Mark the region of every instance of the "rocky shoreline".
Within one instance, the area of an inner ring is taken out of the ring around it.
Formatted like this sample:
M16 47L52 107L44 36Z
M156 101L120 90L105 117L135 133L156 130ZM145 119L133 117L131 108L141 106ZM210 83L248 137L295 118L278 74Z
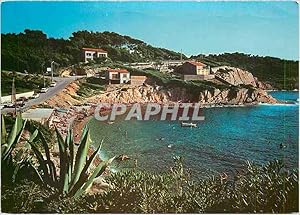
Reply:
M148 85L133 87L124 87L120 90L111 91L100 94L87 99L86 101L93 104L102 103L121 103L125 104L140 103L156 103L160 104L180 102L183 103L200 103L202 107L216 105L216 106L231 105L253 105L261 103L269 103L273 104L279 102L271 96L265 91L260 89L249 89L245 88L235 89L226 89L222 90L218 89L209 90L205 90L192 94L188 90L184 88L179 87L170 89L166 88L159 88L154 86Z
M95 107L98 103L109 103L107 104L121 103L127 105L138 103L142 105L149 103L165 104L184 103L199 103L201 108L228 107L240 107L256 105L263 103L272 104L281 103L267 93L273 87L266 83L261 82L249 72L241 69L227 66L213 68L216 79L212 81L210 89L190 89L183 86L172 87L168 86L159 86L155 84L144 84L140 86L126 85L108 85L104 91L94 96L83 98L76 94L80 87L79 81L72 82L61 92L48 100L43 104L52 107L58 107L70 110L71 115L65 119L67 117L62 117L62 121L69 125L63 125L62 131L63 135L66 134L66 129L70 126L74 129L74 141L80 142L80 135L83 128L90 118L94 113ZM86 109L84 114L74 111L75 110L82 110L82 108Z

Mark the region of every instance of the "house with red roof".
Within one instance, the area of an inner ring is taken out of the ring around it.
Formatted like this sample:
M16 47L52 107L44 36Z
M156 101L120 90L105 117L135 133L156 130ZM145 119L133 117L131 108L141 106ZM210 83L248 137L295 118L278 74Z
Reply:
M97 58L103 57L106 58L108 57L108 55L107 51L104 50L100 48L82 48L83 53L84 57L84 62L86 63Z
M210 67L203 63L198 61L187 61L184 63L176 69L176 72L180 74L184 80L205 80L214 78L214 75L212 74L211 73Z
M110 84L120 84L129 83L130 81L130 73L125 69L107 69L106 74L106 79L109 85Z

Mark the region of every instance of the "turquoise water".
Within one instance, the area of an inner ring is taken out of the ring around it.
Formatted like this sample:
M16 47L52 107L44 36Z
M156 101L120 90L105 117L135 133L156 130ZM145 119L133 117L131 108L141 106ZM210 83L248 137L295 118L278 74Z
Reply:
M298 167L298 113L299 109L298 102L298 92L270 92L273 96L282 100L292 101L295 104L279 105L261 105L249 107L234 107L212 108L204 109L205 120L199 123L197 128L182 128L178 122L164 121L125 121L121 120L111 125L105 124L93 119L87 124L91 130L91 136L96 145L104 138L103 151L101 157L106 158L115 155L125 154L134 159L138 159L138 166L143 169L159 171L168 169L172 164L172 157L178 155L183 156L186 166L191 169L193 174L200 177L213 173L217 173L241 168L247 159L262 164L274 159L283 159L289 169ZM121 168L130 168L134 166L134 161L128 161ZM281 143L285 145L285 148L280 148Z

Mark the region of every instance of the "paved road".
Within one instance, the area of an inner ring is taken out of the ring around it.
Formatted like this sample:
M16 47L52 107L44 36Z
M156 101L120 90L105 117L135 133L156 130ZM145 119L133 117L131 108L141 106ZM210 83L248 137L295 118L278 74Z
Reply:
M40 104L44 102L48 99L55 95L59 92L61 91L69 84L73 81L77 79L85 77L86 76L74 76L70 77L54 77L54 79L56 82L56 86L54 87L50 87L46 93L40 93L39 97L35 99L31 99L25 103L25 104L22 108L18 109L24 111L35 105L36 105ZM1 112L4 113L13 112L14 110L14 108L4 108L6 109L2 109Z

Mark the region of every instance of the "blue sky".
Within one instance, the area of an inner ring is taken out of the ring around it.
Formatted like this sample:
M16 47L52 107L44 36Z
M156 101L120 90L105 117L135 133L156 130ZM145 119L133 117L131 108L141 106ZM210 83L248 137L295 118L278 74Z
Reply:
M184 53L188 55L230 52L241 52L265 56L265 55L289 59L298 59L299 34L298 23L298 5L294 2L6 2L1 4L2 16L2 33L15 33L22 32L25 28L43 30L49 37L62 38L68 38L72 32L80 30L101 31L112 31L140 39L152 45L178 51L182 49Z

